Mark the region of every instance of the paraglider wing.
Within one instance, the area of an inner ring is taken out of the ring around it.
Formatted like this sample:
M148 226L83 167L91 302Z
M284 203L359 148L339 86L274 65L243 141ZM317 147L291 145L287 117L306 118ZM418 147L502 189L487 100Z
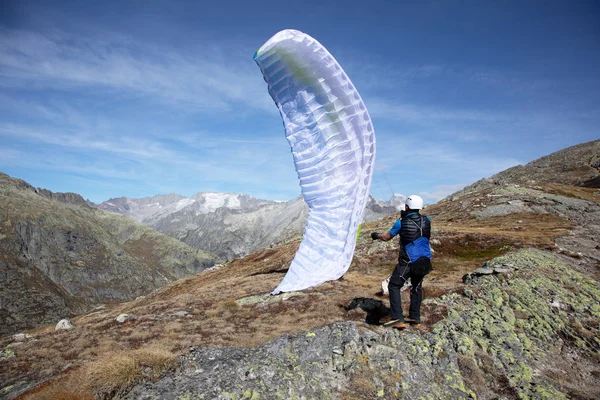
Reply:
M317 41L308 35L296 30L284 30L273 36L255 53L254 58L262 72L270 94L278 108L284 123L286 137L290 145L303 196L309 207L309 214L302 242L286 275L272 294L305 289L341 277L349 268L355 248L357 231L363 219L364 210L369 194L373 171L375 154L375 137L371 119L361 98L354 86L333 56Z

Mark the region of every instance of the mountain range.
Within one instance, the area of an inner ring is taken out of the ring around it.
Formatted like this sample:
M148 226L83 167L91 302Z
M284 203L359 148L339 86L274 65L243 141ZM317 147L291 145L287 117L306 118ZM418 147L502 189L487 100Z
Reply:
M266 247L291 235L301 233L305 226L308 214L308 207L301 196L286 202L282 202L257 199L245 194L201 192L188 198L175 194L160 195L139 199L123 197L111 199L102 203L98 207L103 210L114 212L131 218L167 235L182 241L192 247L209 251L224 259L231 259L245 255L258 249ZM395 194L386 202L378 201L370 197L365 210L365 221L369 222L397 212L397 208L405 199L403 195Z

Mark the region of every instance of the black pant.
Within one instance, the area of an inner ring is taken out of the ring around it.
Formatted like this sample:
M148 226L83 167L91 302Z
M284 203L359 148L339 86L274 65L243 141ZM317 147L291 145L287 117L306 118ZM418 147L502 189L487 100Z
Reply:
M422 299L422 283L424 275L411 272L411 269L408 263L398 263L393 272L388 286L391 311L391 315L392 319L404 320L401 302L401 294L400 290L409 277L412 285L410 292L410 302L409 317L419 323L420 323L420 310Z

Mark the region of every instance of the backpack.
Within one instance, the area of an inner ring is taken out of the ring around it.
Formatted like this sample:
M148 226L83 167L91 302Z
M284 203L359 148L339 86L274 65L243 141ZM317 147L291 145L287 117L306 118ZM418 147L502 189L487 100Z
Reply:
M427 275L433 269L431 263L431 250L428 238L422 236L423 232L422 225L422 218L421 220L421 225L417 225L414 220L410 220L418 227L421 232L421 236L404 247L404 249L410 260L410 264L409 265L412 272L419 275Z

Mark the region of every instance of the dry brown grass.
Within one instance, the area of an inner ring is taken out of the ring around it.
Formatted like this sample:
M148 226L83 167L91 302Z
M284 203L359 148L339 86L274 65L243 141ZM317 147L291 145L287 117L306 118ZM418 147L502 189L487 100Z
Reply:
M145 375L152 377L156 377L164 370L174 365L176 355L161 348L144 348L136 350L110 354L88 364L84 367L81 376L83 381L82 384L91 390L96 395L119 392L127 388Z
M598 189L592 188L578 187L553 183L543 184L544 191L548 193L577 198L600 203L600 196L598 193Z
M75 330L56 332L50 327L35 329L36 342L28 341L15 349L17 356L0 364L0 380L9 383L22 379L41 380L53 377L66 379L61 389L67 399L69 389L75 393L85 379L95 382L87 394L116 391L145 376L154 374L153 365L162 365L161 359L168 360L185 351L191 346L254 346L285 334L294 334L339 321L354 321L365 324L365 313L359 309L348 313L343 307L358 297L377 298L381 281L390 274L396 262L398 251L398 242L373 242L369 236L373 230L384 231L391 227L396 217L390 217L364 225L351 267L343 278L306 291L285 301L240 305L235 301L245 297L269 293L281 280L299 245L300 239L289 240L269 249L260 250L218 269L180 280L145 297L131 302L111 306L74 319ZM492 257L520 246L550 246L556 237L566 233L571 227L570 222L548 215L520 214L494 219L480 220L461 217L459 211L434 219L433 237L441 241L434 247L434 270L424 281L424 297L434 297L463 288L461 277ZM445 316L446 310L426 303L422 308L424 332ZM139 317L124 324L115 323L114 318L121 313L133 313ZM146 349L166 352L164 357L152 360L140 353ZM372 393L370 383L357 381L356 392ZM50 393L51 385L45 385L36 393ZM402 292L403 306L408 306L408 292ZM0 338L0 349L9 342L8 338ZM189 312L189 316L178 316L174 313L184 310Z
M175 365L176 355L161 348L152 347L117 353L109 353L87 364L65 378L44 385L37 390L21 397L22 399L67 400L78 400L112 398L115 394L123 392L143 378L156 378L165 370Z
M35 390L24 396L19 398L35 400L95 400L94 396L90 393L86 393L82 390L77 388L67 387L65 385L65 381L54 381L52 382L41 386Z

